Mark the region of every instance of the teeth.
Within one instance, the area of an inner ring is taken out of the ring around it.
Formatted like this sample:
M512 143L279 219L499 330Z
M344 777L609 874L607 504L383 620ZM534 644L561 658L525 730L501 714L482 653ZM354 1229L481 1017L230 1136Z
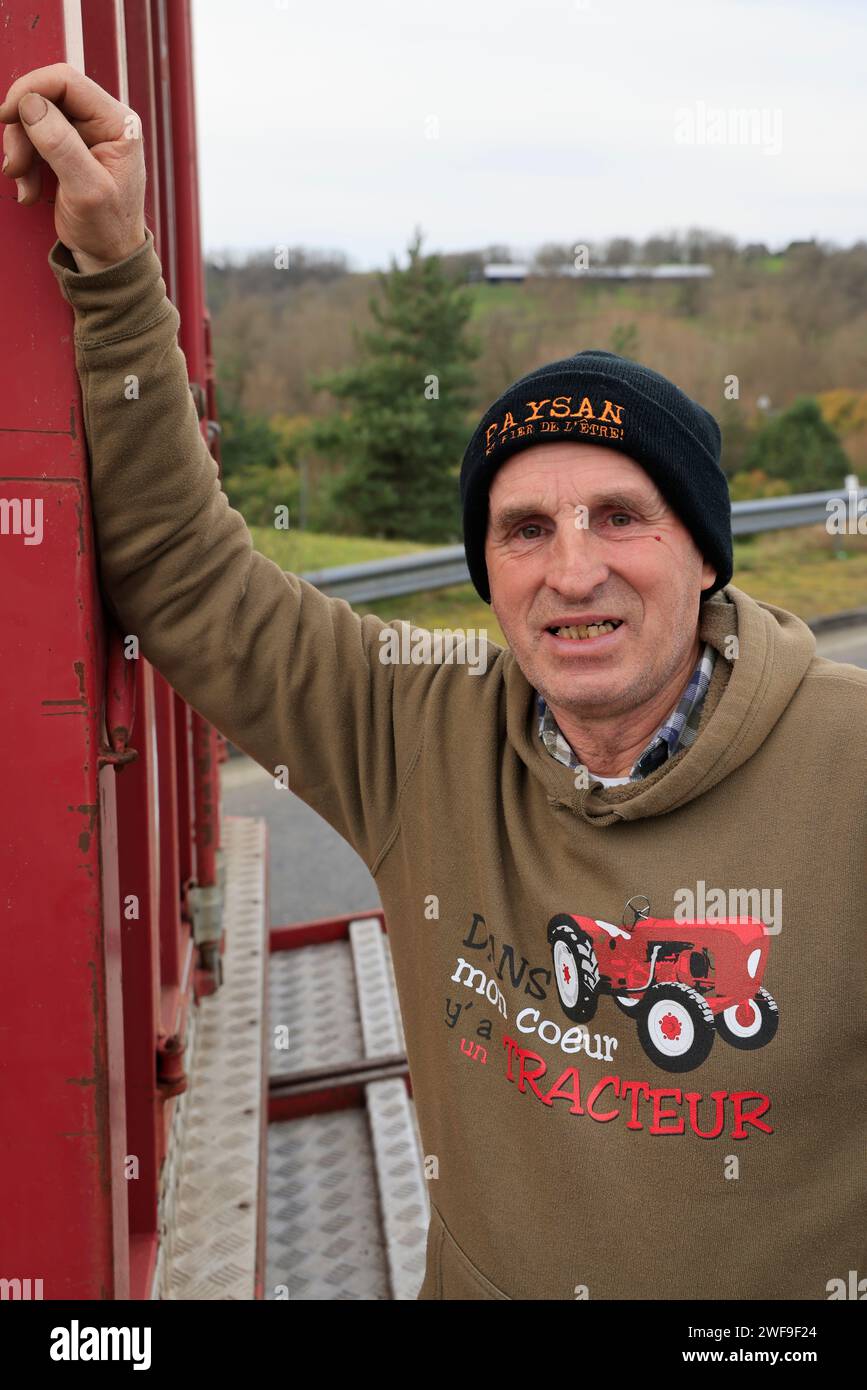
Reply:
M556 629L557 636L580 640L590 637L594 637L615 631L619 623L607 621L597 624L563 627Z

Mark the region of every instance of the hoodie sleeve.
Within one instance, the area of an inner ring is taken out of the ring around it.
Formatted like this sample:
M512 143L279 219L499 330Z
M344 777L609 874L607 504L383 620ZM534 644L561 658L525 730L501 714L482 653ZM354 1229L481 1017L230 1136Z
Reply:
M120 263L93 274L79 274L69 249L57 241L48 262L75 315L75 353L90 460L91 495L103 592L124 635L136 634L141 651L195 710L321 814L374 870L397 820L402 779L409 769L421 726L408 710L403 718L408 746L401 747L401 714L395 727L394 665L382 664L379 632L388 625L372 615L359 617L343 599L331 598L257 552L243 517L230 506L201 432L178 337L179 314L167 296L150 229L144 246Z

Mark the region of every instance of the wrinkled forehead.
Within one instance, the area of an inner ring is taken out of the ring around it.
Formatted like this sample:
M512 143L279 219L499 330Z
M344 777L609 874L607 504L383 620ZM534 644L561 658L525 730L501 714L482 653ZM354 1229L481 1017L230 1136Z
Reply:
M593 505L612 497L620 504L631 503L663 508L668 505L651 477L639 463L624 453L587 444L554 442L527 448L504 461L492 479L489 494L489 521L496 520L503 506L512 509L525 503L531 508L557 504L558 499Z

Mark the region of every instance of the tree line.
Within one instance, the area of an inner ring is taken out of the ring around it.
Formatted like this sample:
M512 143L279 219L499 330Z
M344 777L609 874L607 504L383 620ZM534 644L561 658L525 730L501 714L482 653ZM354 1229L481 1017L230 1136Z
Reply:
M456 542L461 535L457 480L463 449L480 414L510 381L542 363L587 347L607 348L661 370L715 413L723 431L723 464L734 500L840 487L847 472L867 471L867 392L862 391L867 321L867 243L844 250L802 241L775 252L756 244L739 247L726 237L694 232L636 242L617 237L592 251L610 264L676 260L713 263L713 279L675 284L565 280L544 274L573 243L541 246L531 262L538 272L520 285L478 284L476 267L511 254L506 246L460 255L426 254L417 230L403 263L369 275L352 272L341 254L282 249L233 266L225 259L207 264L207 292L213 320L224 488L250 524L273 525L276 508L288 508L294 528L434 543Z

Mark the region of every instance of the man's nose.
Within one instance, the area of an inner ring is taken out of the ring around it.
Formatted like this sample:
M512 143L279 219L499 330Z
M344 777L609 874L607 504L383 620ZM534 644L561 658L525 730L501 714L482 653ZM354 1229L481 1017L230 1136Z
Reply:
M570 519L559 523L547 556L546 582L550 588L562 591L569 590L584 593L595 589L608 578L610 571L604 552L604 545L601 539L594 534L591 528Z

